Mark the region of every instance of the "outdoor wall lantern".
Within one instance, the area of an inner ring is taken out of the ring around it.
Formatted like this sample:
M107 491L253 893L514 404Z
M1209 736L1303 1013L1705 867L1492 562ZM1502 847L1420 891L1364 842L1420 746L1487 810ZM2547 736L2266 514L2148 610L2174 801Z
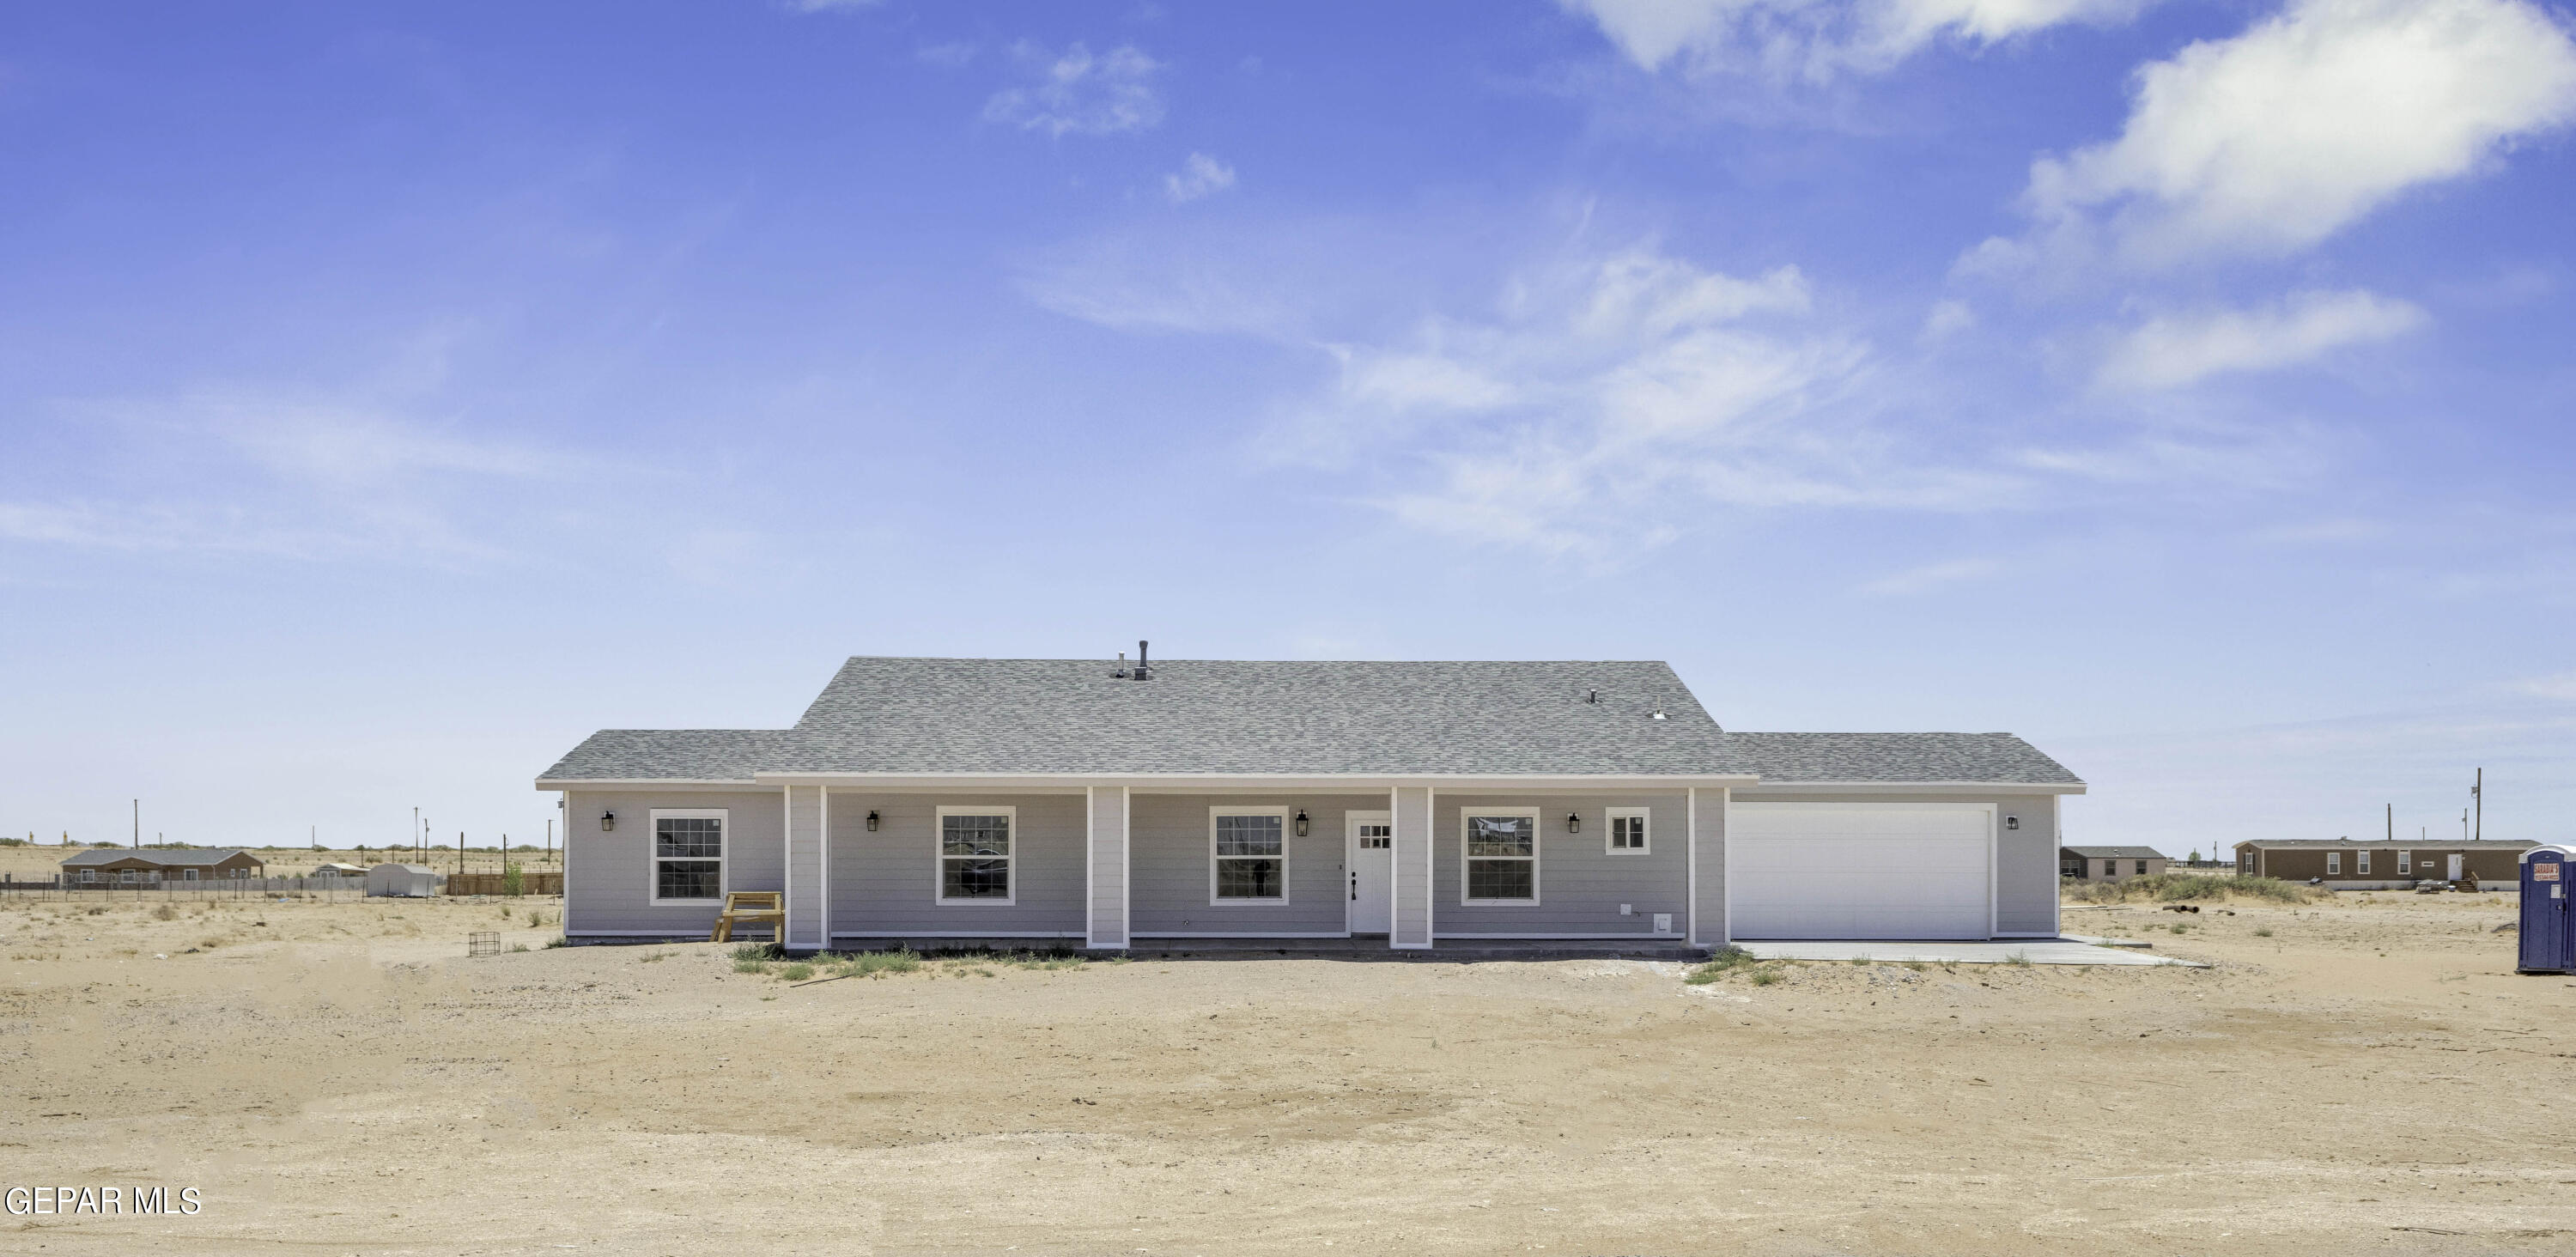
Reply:
M613 810L604 811L600 819L601 829L605 831L613 831L616 819Z
M2019 826L2019 820L2017 815L2007 815L2005 818L2005 828L2008 830L2018 830Z
M1301 807L1294 815L1294 834L1298 837L1306 837L1309 832L1309 819L1306 812Z
M879 827L880 819L878 811L872 810L866 815L865 825L868 832L877 832Z
M1579 813L1569 813L1566 819L1566 825L1568 833L1580 833L1580 818Z

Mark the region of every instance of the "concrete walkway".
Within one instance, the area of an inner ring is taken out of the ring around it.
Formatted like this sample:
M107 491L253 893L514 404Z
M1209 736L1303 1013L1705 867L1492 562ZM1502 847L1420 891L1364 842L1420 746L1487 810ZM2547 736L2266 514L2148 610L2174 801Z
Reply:
M2155 955L2134 949L2098 945L2083 939L2062 937L2054 939L1987 941L1750 941L1735 944L1763 960L1848 961L1864 958L1871 961L1989 964L2008 963L2016 954L2034 965L2184 966L2207 967L2196 962Z

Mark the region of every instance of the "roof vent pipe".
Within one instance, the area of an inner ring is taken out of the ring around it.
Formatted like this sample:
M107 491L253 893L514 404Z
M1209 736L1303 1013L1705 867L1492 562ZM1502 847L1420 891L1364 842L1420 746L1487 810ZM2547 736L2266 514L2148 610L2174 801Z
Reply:
M1127 679L1129 675L1125 658L1125 652L1119 652L1117 668L1110 675L1115 679Z
M1151 679L1147 660L1148 642L1140 638L1137 663L1133 671L1133 679L1141 681Z

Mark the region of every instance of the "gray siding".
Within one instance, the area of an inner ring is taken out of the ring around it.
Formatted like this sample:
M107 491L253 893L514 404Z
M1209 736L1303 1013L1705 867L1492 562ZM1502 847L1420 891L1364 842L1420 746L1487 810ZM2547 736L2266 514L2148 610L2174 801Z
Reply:
M649 902L652 827L648 816L654 808L723 809L728 813L725 842L725 890L779 890L783 884L781 791L757 789L715 792L625 789L569 791L565 808L567 891L564 925L566 936L706 935L719 909L713 906L655 906ZM618 818L614 831L601 832L601 812L613 811Z
M1729 791L1721 788L1694 790L1695 804L1690 812L1697 831L1691 836L1696 850L1695 881L1696 916L1684 925L1693 943L1712 947L1727 940L1726 889L1728 872L1725 861Z
M1386 812L1389 803L1384 795L1157 795L1138 792L1131 796L1132 926L1136 934L1342 934L1347 928L1346 814L1351 810ZM1288 836L1287 903L1211 905L1211 809L1218 807L1304 808L1310 820L1308 837Z
M821 836L823 791L813 787L795 787L788 791L786 803L786 843L785 905L789 915L786 943L791 947L821 949L829 947L824 920L825 883Z
M1687 930L1688 791L1676 791L1536 796L1437 794L1433 811L1434 927L1441 938L1471 935L1653 935L1652 914L1672 914L1674 937ZM1470 906L1463 904L1462 815L1463 807L1535 807L1540 813L1539 903L1532 906ZM1643 807L1651 809L1647 855L1608 854L1606 808ZM1581 833L1567 833L1567 814L1581 815ZM1635 915L1619 915L1622 903L1632 906Z
M1997 832L1995 883L1995 928L1998 934L2053 935L2058 927L2059 796L2052 795L1781 792L1757 788L1733 791L1734 802L1986 803L1996 806L1998 827L2006 816L2019 816L2020 829Z
M1393 809L1392 848L1393 863L1390 947L1431 948L1436 915L1428 882L1431 859L1431 838L1436 828L1431 816L1437 793L1426 788L1404 787L1392 790Z
M1084 795L993 792L946 794L894 794L833 789L830 808L831 929L838 936L979 936L1038 935L1079 939L1085 931L1086 823ZM1013 904L937 904L937 807L981 804L1015 807ZM867 832L864 819L872 809L880 815L879 831Z

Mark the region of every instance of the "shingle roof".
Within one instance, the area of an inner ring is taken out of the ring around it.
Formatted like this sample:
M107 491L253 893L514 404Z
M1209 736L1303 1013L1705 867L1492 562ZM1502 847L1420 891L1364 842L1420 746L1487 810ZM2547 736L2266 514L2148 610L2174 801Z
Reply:
M2536 840L2497 839L2491 840L2400 840L2378 839L2355 840L2335 839L2260 839L2241 841L2233 845L2237 848L2251 847L2274 850L2294 849L2375 850L2402 849L2425 850L2523 850L2541 844Z
M1765 782L1921 783L1952 782L2082 785L2082 780L2019 737L2006 733L1763 733L1730 732L1723 735L1726 762L1755 770Z
M1710 774L1724 772L1719 729L1667 665L1659 662L1301 662L1173 660L1155 663L1147 681L1114 679L1104 660L1006 660L860 657L849 660L791 731L602 731L546 773L545 778L748 778L751 772L1385 774Z
M1972 782L2081 785L2063 768L2012 734L1727 733L1719 728L1667 664L1655 661L1163 661L1147 681L1115 678L1107 661L862 657L850 658L791 730L605 730L592 735L541 776L544 781L645 780L750 781L756 772L1120 774L1707 775L1754 772L1781 781L1899 783Z
M185 848L168 849L156 848L137 850L131 848L109 847L91 849L73 854L60 862L66 866L99 865L129 859L138 859L169 867L211 867L237 856L250 856L245 849ZM251 856L254 861L264 863L255 856Z
M2081 858L2157 859L2171 859L2151 847L2138 846L2066 846L2063 851Z

